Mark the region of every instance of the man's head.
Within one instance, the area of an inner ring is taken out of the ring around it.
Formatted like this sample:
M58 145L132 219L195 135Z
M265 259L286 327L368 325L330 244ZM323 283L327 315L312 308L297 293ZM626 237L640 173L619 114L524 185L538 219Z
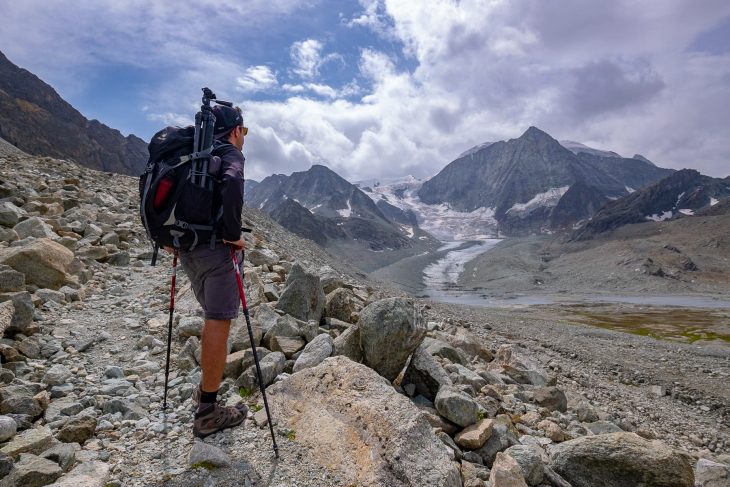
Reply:
M241 151L244 143L244 136L247 135L248 128L243 125L243 119L240 108L236 107L234 108L221 105L216 105L211 109L216 118L214 130L214 138L219 139L226 140L236 147Z

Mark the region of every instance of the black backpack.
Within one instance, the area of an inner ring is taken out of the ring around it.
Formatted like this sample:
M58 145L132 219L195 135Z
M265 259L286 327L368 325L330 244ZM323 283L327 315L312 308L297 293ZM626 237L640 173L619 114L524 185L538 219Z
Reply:
M149 237L159 248L167 246L182 250L192 250L202 242L214 244L217 224L223 209L215 207L215 190L218 186L221 161L219 157L211 154L223 144L217 141L205 151L193 155L195 131L195 126L181 127L166 127L153 136L148 147L150 156L146 168L139 181L141 219ZM204 164L193 164L202 160Z
M231 145L213 139L216 118L211 107L211 102L228 107L234 106L231 102L217 100L216 96L207 86L203 91L201 110L196 114L194 127L166 127L153 136L148 147L150 156L146 168L139 181L141 219L149 237L155 244L151 265L155 265L158 248L168 246L178 250L192 250L203 241L209 241L211 248L215 245L217 225L221 218L223 209L217 197L220 181L221 159L213 153L220 148L222 152Z

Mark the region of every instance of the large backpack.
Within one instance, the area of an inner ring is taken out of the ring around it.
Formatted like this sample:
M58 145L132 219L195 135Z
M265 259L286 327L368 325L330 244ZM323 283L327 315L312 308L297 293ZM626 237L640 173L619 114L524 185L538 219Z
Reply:
M223 144L216 141L207 150L194 154L195 126L183 127L166 127L155 134L149 144L149 161L139 181L141 219L149 237L158 247L171 247L181 250L191 250L201 243L214 245L217 225L222 213L222 207L216 208L215 192L220 182L219 177L221 162L220 158L211 154ZM193 163L202 160L206 161L204 165Z

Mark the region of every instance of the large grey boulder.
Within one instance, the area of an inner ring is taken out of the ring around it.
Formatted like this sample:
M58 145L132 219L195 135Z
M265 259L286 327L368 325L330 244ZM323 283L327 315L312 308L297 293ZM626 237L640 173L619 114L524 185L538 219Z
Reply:
M296 432L296 441L303 445L309 461L316 462L332 470L342 481L344 485L357 485L362 487L389 486L455 487L462 486L458 467L452 463L446 450L424 417L408 398L399 394L385 379L364 365L358 364L342 356L328 358L316 367L303 370L274 385L267 391L273 415L280 423Z
M460 426L465 427L475 423L478 419L479 405L471 396L453 387L447 386L441 388L436 396L434 403L439 414L450 421Z
M45 408L40 399L39 394L44 389L41 384L33 383L25 384L13 384L0 388L0 414L26 414L35 418L42 414Z
M425 346L428 353L448 360L453 363L464 365L468 362L466 355L461 351L455 348L445 341L429 337L426 337L423 341L423 345Z
M331 355L333 350L333 338L328 334L320 334L307 344L293 366L293 372L297 372L304 369L314 367L318 365Z
M41 238L22 246L0 250L0 264L7 265L24 274L27 284L33 284L41 288L58 289L69 282L73 282L74 278L69 274L74 260L74 253L62 245L46 238Z
M273 382L276 377L284 371L286 363L286 356L281 352L272 352L261 359L259 363L264 387L268 386ZM255 365L252 365L241 374L236 381L236 386L240 388L244 388L252 392L259 390L259 385Z
M5 201L0 203L0 226L8 227L12 227L16 225L21 218L25 216L26 212L12 203L13 202Z
M362 310L359 322L361 345L363 352L365 364L372 368L388 380L393 381L399 374L404 367L410 354L419 346L426 334L425 320L421 309L417 307L412 300L401 298L388 298L374 302Z
M60 385L66 383L72 374L70 370L65 365L61 364L55 364L46 371L42 381L50 386Z
M0 292L6 292L25 291L25 275L6 265L0 265Z
M565 393L556 387L552 386L550 387L544 387L536 390L534 396L534 402L540 406L552 411L567 412L567 399Z
M492 434L483 447L476 451L486 466L491 467L498 453L505 450L511 446L519 444L517 437L511 432L508 425L498 417L493 424Z
M44 451L50 447L54 439L50 429L47 425L34 429L29 429L22 432L14 437L0 448L0 453L16 458L23 453L31 453L38 454Z
M545 465L549 460L544 450L537 445L532 444L528 445L513 445L504 452L515 459L521 468L525 480L529 486L534 486L539 484L543 481L545 470Z
M306 321L313 320L319 323L322 317L325 303L325 294L318 276L307 272L298 263L293 265L286 282L286 286L282 293L278 302L276 308L300 320Z
M81 414L68 420L57 434L57 438L61 441L67 443L75 443L84 444L88 439L92 437L96 429L97 423L97 419L94 417L89 415Z
M19 460L15 465L15 469L2 482L2 487L9 486L38 487L45 486L53 482L63 474L62 470L59 465L52 461L37 456L32 454L22 453Z
M53 239L59 237L53 231L52 227L46 223L39 217L31 217L15 225L13 229L18 235L21 240L28 237Z
M409 384L413 384L415 388L415 395L420 394L433 402L441 387L451 385L452 382L445 370L433 357L422 344L415 351L407 368L401 383L404 387Z
M630 485L641 485L645 487L694 487L694 475L689 455L679 452L660 442L646 440L633 433L613 433L602 435L582 437L559 444L551 450L550 467L575 487L622 487Z
M8 329L12 323L15 312L15 307L12 301L8 301L4 302L0 302L0 337L2 337L6 329Z
M271 266L275 265L280 261L280 257L273 251L269 249L262 248L260 249L255 249L247 251L246 254L247 259L255 266Z

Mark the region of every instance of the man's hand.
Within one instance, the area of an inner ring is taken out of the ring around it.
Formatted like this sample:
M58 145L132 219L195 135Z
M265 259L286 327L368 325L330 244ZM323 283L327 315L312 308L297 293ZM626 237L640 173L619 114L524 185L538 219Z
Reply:
M235 241L228 241L224 239L222 243L227 244L232 246L237 250L241 250L245 248L245 242L243 238L239 238L239 240Z
M163 249L169 254L173 254L175 249L172 247L168 246L164 246Z

